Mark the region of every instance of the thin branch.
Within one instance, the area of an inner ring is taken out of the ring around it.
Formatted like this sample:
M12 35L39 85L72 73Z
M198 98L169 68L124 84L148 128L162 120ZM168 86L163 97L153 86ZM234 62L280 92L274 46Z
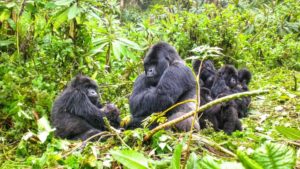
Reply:
M204 61L206 57L207 56L205 56L200 63L200 64L197 75L194 74L194 71L193 73L194 79L195 77L196 85L196 111L194 111L194 116L192 122L191 128L189 133L189 137L187 143L187 147L186 152L182 166L182 168L184 168L186 164L190 154L190 147L192 140L192 135L196 119L199 119L197 118L197 114L200 104L201 106L201 98L200 100L201 94L201 87L199 82L202 66ZM201 113L201 117L202 115L204 113Z
M246 97L259 95L269 93L269 90L258 90L254 91L251 91L238 93L223 97L212 101L200 107L196 112L197 114L206 110L214 106L223 102L228 102L228 101L243 97ZM164 128L172 126L177 123L182 121L194 115L195 111L193 111L173 120L167 122L158 126L150 131L149 132L144 138L144 141L148 141L152 136L154 134L160 130Z
M218 144L215 142L199 136L195 135L193 135L193 137L202 142L203 142L203 143L216 148L221 151L235 158L237 158L237 157L234 153Z
M125 146L130 149L132 148L128 146L120 136L115 128L112 127L109 123L108 119L105 117L103 118L105 125L111 133L114 133L124 146Z

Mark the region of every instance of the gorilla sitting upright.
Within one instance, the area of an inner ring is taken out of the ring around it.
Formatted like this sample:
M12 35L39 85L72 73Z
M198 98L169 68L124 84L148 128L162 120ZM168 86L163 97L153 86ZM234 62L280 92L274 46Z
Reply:
M103 117L107 117L113 127L118 128L120 124L119 111L114 104L107 104L103 107L98 100L99 99L99 95L97 91L98 87L95 81L86 76L81 75L77 75L62 93L55 101L52 110L51 115L51 119L52 125L56 128L55 135L59 137L68 139L75 140L79 139L84 140L102 131L106 130L103 119Z
M184 63L176 51L174 47L164 42L160 42L151 47L144 59L144 67L145 73L139 75L135 82L132 94L129 100L130 104L130 109L132 117L130 122L127 128L131 129L141 127L141 121L153 113L163 111L175 104L188 99L194 99L196 96L195 92L196 88L196 82L191 71ZM181 116L195 109L195 103L191 102L177 106L166 114L168 120L171 120ZM182 131L186 131L190 130L192 122L192 117L191 117L175 125L176 130ZM194 127L197 131L200 128L197 122ZM156 127L153 125L149 128Z

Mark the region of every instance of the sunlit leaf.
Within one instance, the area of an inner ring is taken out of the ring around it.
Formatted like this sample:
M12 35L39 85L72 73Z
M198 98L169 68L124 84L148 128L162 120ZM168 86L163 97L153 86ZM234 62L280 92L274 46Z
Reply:
M259 164L247 156L246 153L245 153L240 150L238 150L237 153L237 155L239 159L242 163L245 168L248 169L263 169Z
M16 43L15 42L15 41L8 39L10 40L0 40L0 46L6 46L12 44Z
M66 22L68 18L68 16L69 8L66 8L62 10L55 15L52 19L53 25L55 29L56 29L62 25L60 24L66 23Z
M133 150L120 150L118 151L110 151L111 154L116 161L120 162L120 163L128 168L133 169L145 169L149 168L148 162L149 164L149 159L145 158L144 155Z
M76 6L78 5L74 4L73 3L72 8L71 6L68 12L68 20L70 20L74 18L79 14L81 13L81 9Z
M290 147L280 144L270 143L266 143L261 147L254 152L253 157L254 160L265 169L291 169L295 167L296 161L296 156L294 150L293 151Z
M200 169L220 169L220 165L216 160L215 161L213 157L209 156L206 156L204 157L200 160L199 165L201 166Z
M187 169L199 169L200 167L199 163L199 159L196 154L192 152L189 157L188 161L187 162L187 167L186 165Z
M300 130L298 129L285 127L283 126L278 126L277 125L276 130L287 138L293 140L300 140Z
M125 46L131 48L138 50L141 50L140 46L134 42L124 38L118 38L118 39L120 42L121 43Z
M174 169L180 169L180 164L182 163L180 163L182 148L183 147L182 144L179 144L175 147L173 155L171 162L171 168Z
M60 6L64 6L69 5L75 0L57 0L56 2L55 0L55 5Z

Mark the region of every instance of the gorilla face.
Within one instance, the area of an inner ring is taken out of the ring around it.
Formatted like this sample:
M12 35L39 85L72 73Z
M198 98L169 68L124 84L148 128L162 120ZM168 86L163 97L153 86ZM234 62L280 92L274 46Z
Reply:
M95 105L99 104L98 103L99 96L96 90L97 89L92 88L88 88L87 91L87 95L90 101Z
M222 69L221 67L221 71L220 71L224 78L227 86L231 88L234 88L237 84L238 77L238 73L236 69L232 66L231 65L228 65L224 66Z
M168 56L168 54L164 51L162 50L158 51L150 50L150 52L149 52L144 60L144 66L145 74L147 78L147 81L150 85L155 86L156 86L159 81L165 70L169 67L170 63Z
M85 76L76 76L75 80L72 82L71 86L76 89L85 93L88 97L92 104L96 105L96 106L100 105L99 100L98 102L99 96L99 95L97 91L98 90L98 86L97 83L93 80Z

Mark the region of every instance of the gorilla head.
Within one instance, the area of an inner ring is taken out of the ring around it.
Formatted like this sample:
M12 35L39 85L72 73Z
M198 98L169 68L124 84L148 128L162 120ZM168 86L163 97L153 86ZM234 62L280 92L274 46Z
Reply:
M248 85L252 77L252 76L249 70L245 68L241 69L238 72L238 78L239 82L241 85L243 90L246 91L248 90Z
M234 88L237 84L238 77L238 73L236 69L231 65L224 65L226 66L222 67L219 71L221 75L224 79L227 86L231 88Z
M151 47L144 60L144 68L148 83L153 86L156 86L162 75L165 70L176 60L181 60L179 56L174 47L164 42L161 42Z
M97 108L100 104L98 100L99 98L98 91L98 87L97 83L93 80L86 76L81 75L77 75L73 81L72 81L70 86L75 90L79 91L87 95L92 104L97 105L98 105Z
M203 63L201 70L200 76L200 80L204 81L203 82L204 87L208 88L209 90L212 86L215 78L216 73L216 69L215 69L213 61L209 60L205 60ZM198 74L200 66L202 61L200 60L195 60L193 63L193 69L196 74Z

